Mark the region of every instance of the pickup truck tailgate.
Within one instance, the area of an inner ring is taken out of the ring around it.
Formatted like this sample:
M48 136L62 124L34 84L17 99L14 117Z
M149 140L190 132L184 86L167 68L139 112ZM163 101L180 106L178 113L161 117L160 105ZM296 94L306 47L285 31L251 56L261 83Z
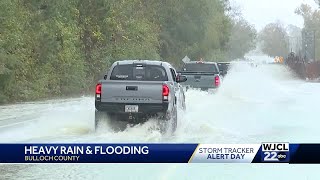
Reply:
M218 75L211 73L180 73L183 75L187 77L187 81L183 83L180 84L185 85L186 85L197 88L206 88L215 87L215 77Z
M125 81L127 82L119 81L103 81L102 83L101 102L116 103L162 103L162 87L163 83L162 82L132 81Z

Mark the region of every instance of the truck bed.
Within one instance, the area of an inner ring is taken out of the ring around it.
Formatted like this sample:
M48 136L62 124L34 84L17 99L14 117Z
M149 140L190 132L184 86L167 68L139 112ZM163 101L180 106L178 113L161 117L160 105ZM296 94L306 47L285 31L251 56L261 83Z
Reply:
M191 88L199 88L204 89L217 88L215 84L215 79L218 75L218 73L204 72L193 72L183 71L178 73L187 77L187 81L183 83L180 84L183 86L187 86Z

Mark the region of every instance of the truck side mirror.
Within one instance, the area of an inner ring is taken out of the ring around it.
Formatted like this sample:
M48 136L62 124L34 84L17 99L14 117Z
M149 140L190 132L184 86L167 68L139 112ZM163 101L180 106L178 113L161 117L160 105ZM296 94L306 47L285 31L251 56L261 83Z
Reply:
M186 82L187 81L187 77L182 75L178 75L176 78L176 82L180 83L181 82Z
M106 73L104 76L104 80L106 80L108 76Z
M227 73L227 71L222 71L224 70L220 71L221 76L222 75L226 75Z

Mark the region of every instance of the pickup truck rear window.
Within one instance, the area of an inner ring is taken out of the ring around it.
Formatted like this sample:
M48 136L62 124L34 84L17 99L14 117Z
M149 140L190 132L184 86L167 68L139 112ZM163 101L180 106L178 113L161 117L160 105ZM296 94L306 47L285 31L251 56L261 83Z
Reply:
M218 70L215 64L211 64L197 63L192 63L188 64L185 64L184 71L201 72L209 72L218 73Z
M111 74L110 79L111 80L117 80L146 81L168 81L168 77L166 72L164 68L162 66L152 65L127 64L125 65L119 65L115 66Z

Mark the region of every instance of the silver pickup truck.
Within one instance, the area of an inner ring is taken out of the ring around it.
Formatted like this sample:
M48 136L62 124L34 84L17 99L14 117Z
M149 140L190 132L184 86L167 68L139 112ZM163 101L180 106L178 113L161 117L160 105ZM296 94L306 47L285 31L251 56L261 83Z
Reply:
M205 90L214 89L219 88L221 79L220 76L221 71L220 73L217 63L213 62L194 61L190 61L190 62L185 63L182 71L178 72L180 74L187 77L187 81L181 84L182 85L187 89L185 90L191 89L189 88Z
M101 79L96 86L95 103L95 128L102 120L117 121L124 121L130 124L136 124L145 122L151 117L157 117L162 124L171 125L171 131L175 131L177 124L177 108L185 109L185 97L183 89L179 83L187 80L185 76L177 75L175 68L166 62L145 60L127 60L114 62L102 81Z

